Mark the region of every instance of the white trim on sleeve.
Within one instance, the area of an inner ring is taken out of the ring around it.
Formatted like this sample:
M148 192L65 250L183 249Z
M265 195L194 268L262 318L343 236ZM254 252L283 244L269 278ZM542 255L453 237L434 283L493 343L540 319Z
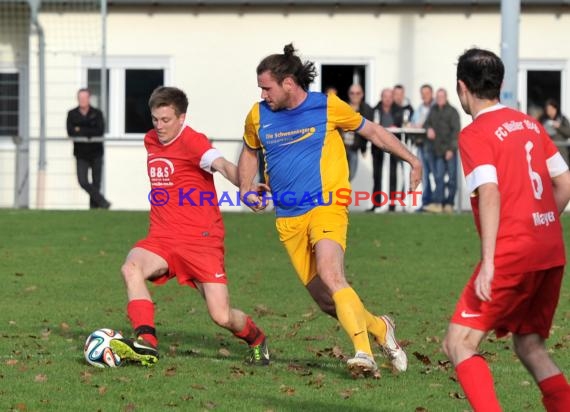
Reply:
M474 192L478 187L486 183L493 183L498 184L497 174L495 166L489 164L486 164L475 167L470 174L466 176L466 181L467 187L470 193Z
M552 156L546 161L547 167L550 177L555 177L560 175L566 171L570 169L559 152L555 152L557 153ZM566 150L566 147L563 148Z
M213 148L212 148L208 150L202 155L200 162L200 168L207 172L212 173L216 172L212 169L212 163L218 158L223 157L222 153L217 149Z

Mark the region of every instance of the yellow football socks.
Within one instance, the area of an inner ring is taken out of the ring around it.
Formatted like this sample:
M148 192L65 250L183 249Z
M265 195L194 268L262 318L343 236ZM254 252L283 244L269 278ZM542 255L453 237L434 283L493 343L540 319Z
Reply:
M336 311L339 322L349 336L353 343L355 351L362 351L372 356L372 352L369 339L367 327L367 322L365 316L366 311L359 297L353 289L349 287L340 290L334 293L332 297L335 303Z
M384 321L378 317L373 315L364 308L367 328L370 333L374 336L376 340L379 344L384 345L386 341L386 335L387 329L386 325Z

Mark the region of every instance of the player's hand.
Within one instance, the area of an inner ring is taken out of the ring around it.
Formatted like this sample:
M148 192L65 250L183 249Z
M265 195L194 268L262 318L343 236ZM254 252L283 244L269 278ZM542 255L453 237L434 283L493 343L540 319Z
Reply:
M451 150L447 150L445 153L445 160L447 161L451 160L454 156L454 152Z
M426 134L428 139L433 140L435 140L436 136L435 130L431 127L427 129L427 133Z
M410 190L413 192L422 181L422 167L421 163L417 158L415 162L411 164L410 179Z
M242 200L249 208L255 212L259 212L263 210L268 206L268 202L264 194L271 191L270 187L263 183L256 183L248 190L242 193Z
M474 283L475 289L476 294L479 299L483 301L491 301L491 286L494 275L494 267L493 263L482 263L478 274L476 278Z

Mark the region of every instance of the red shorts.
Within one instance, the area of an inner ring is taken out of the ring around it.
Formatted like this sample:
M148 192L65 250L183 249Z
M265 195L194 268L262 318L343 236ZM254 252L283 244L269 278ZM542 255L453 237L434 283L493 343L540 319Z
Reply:
M478 265L460 297L450 322L484 331L495 330L497 337L502 337L509 332L520 335L537 333L544 339L548 338L559 296L564 270L563 266L537 271L514 274L495 274L491 286L491 302L482 302L475 294L474 281L479 271Z
M227 278L225 274L224 259L224 247L223 242L206 243L201 239L194 242L190 241L181 242L170 238L148 237L137 242L134 247L142 248L158 255L164 259L168 265L168 272L161 276L152 278L152 282L159 284L163 284L175 276L179 283L188 285L192 287L196 287L194 281L201 283L218 283L227 284Z

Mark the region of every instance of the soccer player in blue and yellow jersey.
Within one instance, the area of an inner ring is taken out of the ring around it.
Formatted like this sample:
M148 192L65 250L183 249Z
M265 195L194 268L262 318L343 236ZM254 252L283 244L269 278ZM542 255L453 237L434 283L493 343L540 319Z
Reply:
M353 342L356 354L347 363L354 376L377 375L378 369L372 353L368 333L372 334L389 358L397 371L404 371L407 367L407 357L395 338L393 321L387 316L375 316L366 310L359 297L346 280L344 273L344 256L348 219L348 208L337 198L338 190L350 188L346 155L341 137L337 129L356 131L377 146L399 157L411 165L411 188L415 189L421 180L421 163L395 137L380 126L368 121L333 94L309 92L308 88L316 75L314 64L310 62L303 63L291 45L286 45L283 54L273 54L263 59L257 67L257 78L263 101L255 104L246 118L243 147L238 166L240 189L244 201L255 211L264 209L268 195L273 199L277 217L277 230L299 277L321 309L338 320ZM266 163L267 188L271 194L257 192L260 186L253 181L256 175L259 149L263 153Z

